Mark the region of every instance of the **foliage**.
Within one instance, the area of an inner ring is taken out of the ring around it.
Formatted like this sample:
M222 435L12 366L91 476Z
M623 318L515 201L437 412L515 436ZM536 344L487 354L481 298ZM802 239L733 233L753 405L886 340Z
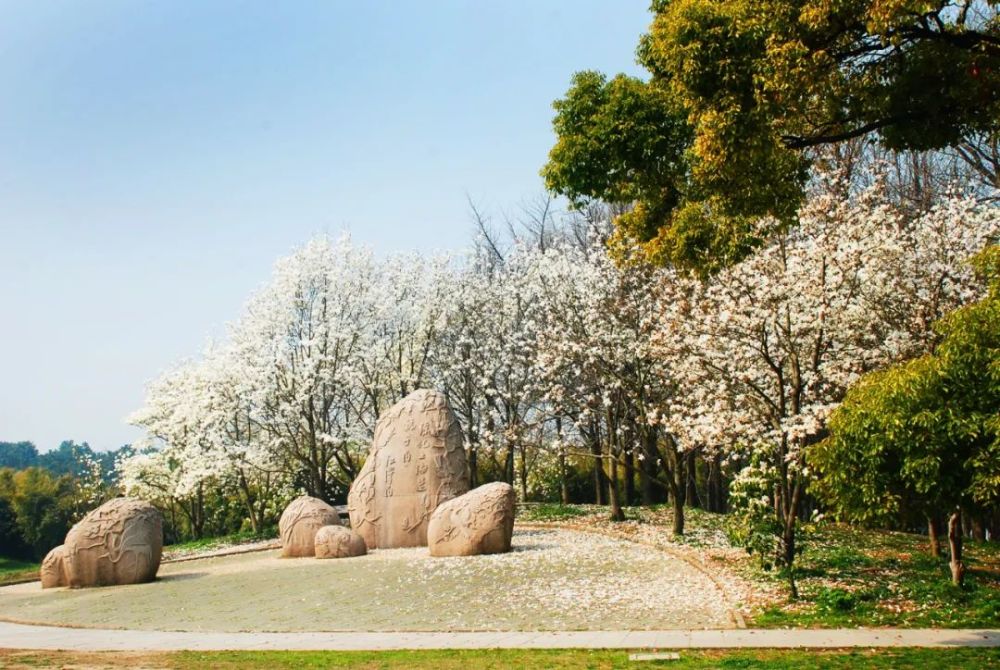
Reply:
M536 231L505 248L487 236L464 258L429 258L407 255L378 260L348 240L317 239L277 264L273 278L252 299L226 339L154 381L133 421L148 433L118 465L124 488L160 504L177 539L272 526L286 501L301 490L340 503L364 458L378 415L412 389L429 386L443 390L458 416L476 481L498 478L518 485L521 500L561 499L563 483L574 500L610 501L616 519L632 497L649 504L671 497L675 533L682 534L688 487L698 478L697 457L729 477L760 451L779 479L775 507L786 530L782 542L793 557L795 515L808 477L803 448L823 437L827 415L862 373L929 350L939 336L929 325L945 312L980 296L983 286L964 262L1000 231L997 210L960 196L944 197L931 209L917 213L893 201L876 165L864 189L849 185L859 175L818 177L794 229L755 224L768 242L739 263L703 279L646 263L636 249L617 248L628 260L619 264L605 244L610 228L602 218L559 226L541 214Z
M981 136L995 137L1000 126L1000 25L995 2L972 0L936 3L892 0L832 2L828 0L655 0L654 19L638 50L639 62L650 72L646 81L620 75L609 80L598 72L578 72L566 96L555 103L557 140L543 173L549 188L576 201L595 199L636 206L618 220L618 236L641 242L650 258L710 271L739 259L762 239L751 224L761 216L791 222L801 202L812 156L803 150L875 133L889 149L927 150L955 146Z
M99 475L104 484L112 484L115 460L121 450L116 450L96 452L85 442L78 444L70 440L65 440L56 449L40 454L32 442L0 442L0 468L6 467L18 470L34 467L41 467L56 475L71 475L79 477L94 475L95 465L99 468Z
M0 468L0 498L13 513L21 545L25 549L18 555L16 550L9 552L15 556L40 559L54 546L61 544L66 533L74 522L80 518L83 501L74 479L66 475L57 478L46 470L39 468L30 468L20 471Z
M950 310L982 294L983 286L966 262L1000 231L1000 213L966 198L947 198L929 211L914 216L886 201L881 181L852 196L835 175L819 185L799 214L800 225L770 237L768 243L740 262L704 280L676 277L665 287L658 350L683 392L670 399L660 420L682 449L717 451L734 464L755 461L775 483L767 495L782 530L783 565L791 566L797 553L795 528L809 474L806 447L825 436L827 415L843 400L846 390L866 372L929 350L939 336L930 325Z
M16 443L10 442L0 442L0 468L10 468L15 470L19 470L38 465L38 451L34 444L26 441Z
M756 556L759 564L764 570L776 569L787 573L794 590L793 565L784 549L784 542L786 529L782 519L775 512L772 496L780 481L776 467L759 453L752 463L739 472L732 482L730 489L730 511L726 519L726 535L734 545L745 548L749 554ZM801 552L804 543L800 529L792 560Z
M935 329L941 339L934 351L914 360L867 376L853 388L830 421L831 437L815 447L810 457L818 473L816 490L842 518L876 524L896 517L904 510L913 510L928 516L947 513L954 507L989 507L996 503L1000 486L1000 258L1000 247L994 246L978 256L976 264L992 284L988 297L952 312L938 322Z

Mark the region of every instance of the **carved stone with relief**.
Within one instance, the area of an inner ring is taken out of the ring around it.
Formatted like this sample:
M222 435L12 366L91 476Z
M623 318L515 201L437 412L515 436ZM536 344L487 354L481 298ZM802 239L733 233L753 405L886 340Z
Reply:
M428 535L428 544L431 556L465 556L485 554L504 553L510 551L514 521L515 495L514 490L509 484L498 482L484 485L440 505L434 512L429 522Z
M362 537L350 529L340 525L331 525L320 528L317 532L315 538L315 555L317 559L336 558L344 558L362 556L367 553L367 547Z
M311 557L315 555L315 536L322 527L330 525L340 525L339 516L334 508L322 500L308 496L301 496L290 502L279 519L279 533L282 546L281 557Z
M43 588L67 586L72 588L132 584L154 581L159 567L163 544L162 515L155 507L144 501L131 498L116 498L91 511L67 533L64 544L53 549L44 559L40 573Z
M440 504L468 491L469 473L460 426L444 395L433 390L417 390L388 409L378 420L372 446L364 466L352 485L348 498L348 505L352 528L361 536L369 549L423 546L427 545L427 525L431 515Z

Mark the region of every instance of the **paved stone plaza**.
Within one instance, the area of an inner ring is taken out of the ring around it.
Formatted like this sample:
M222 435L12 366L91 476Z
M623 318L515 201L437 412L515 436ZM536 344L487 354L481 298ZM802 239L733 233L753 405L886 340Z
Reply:
M562 529L517 529L510 554L449 558L431 558L426 547L372 551L368 556L333 560L280 558L276 550L164 564L155 583L93 589L41 589L37 582L0 589L0 617L12 621L115 629L220 632L259 631L598 631L610 628L636 630L735 628L737 620L724 594L706 574L684 561L671 560L655 548L617 539Z

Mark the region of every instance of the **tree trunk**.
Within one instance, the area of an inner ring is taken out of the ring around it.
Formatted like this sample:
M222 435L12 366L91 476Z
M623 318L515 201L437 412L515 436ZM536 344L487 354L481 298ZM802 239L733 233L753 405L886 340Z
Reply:
M973 516L971 522L971 533L972 539L980 542L985 541L986 537L985 527L980 516Z
M477 472L478 468L477 459L477 449L474 447L470 447L468 451L468 461L470 473L470 489L475 489L478 485L478 476Z
M701 507L697 492L697 463L695 451L690 451L685 456L685 469L687 476L685 487L686 491L686 505L693 507L697 506Z
M941 554L939 536L940 532L939 523L936 515L928 515L927 517L929 544L930 554L934 557L940 557Z
M504 474L505 478L505 482L512 486L515 484L514 475L515 445L511 443L508 447L505 462Z
M565 447L562 442L563 435L562 430L562 417L558 415L555 418L556 436L559 447L558 459L560 482L560 499L562 504L566 506L569 502L568 485L568 474L566 458Z
M595 431L592 436L591 441L591 452L593 456L593 471L595 490L595 504L602 505L606 504L606 482L607 478L604 472L602 460L602 452L599 438L599 434Z
M956 508L949 518L948 525L948 536L950 552L950 558L949 565L953 584L957 586L962 586L964 582L965 567L962 561L962 514L960 508Z
M560 499L562 504L565 505L569 504L568 477L566 458L566 454L562 448L560 448L559 457L560 485Z
M653 428L647 428L642 442L641 453L643 457L639 465L640 491L642 505L651 506L664 499L660 494L660 487L656 480L658 467L657 462L658 455L656 446L657 430Z
M667 472L671 486L671 498L673 505L673 534L678 535L683 535L685 526L684 511L684 506L686 499L686 477L683 457L678 453L672 439L668 447L673 463L673 472Z
M708 494L708 507L710 512L717 513L721 513L724 511L722 503L722 491L720 467L720 458L716 454L708 464L707 486Z
M608 479L608 487L611 510L610 517L611 521L624 521L625 517L620 502L618 490L618 466L617 460L612 453L610 459L610 475Z
M671 496L673 513L673 522L672 531L674 535L680 536L684 534L685 519L684 518L684 505L683 498L675 494Z
M527 502L528 498L527 481L527 461L526 448L523 444L518 447L520 454L520 462L519 477L521 485L522 499L523 502Z
M625 504L630 506L634 504L635 498L635 466L634 451L628 450L625 460L625 494L624 496Z
M783 537L785 568L787 572L790 593L790 597L797 600L799 596L794 570L795 566L794 562L795 556L795 518L793 514L791 523L786 524Z

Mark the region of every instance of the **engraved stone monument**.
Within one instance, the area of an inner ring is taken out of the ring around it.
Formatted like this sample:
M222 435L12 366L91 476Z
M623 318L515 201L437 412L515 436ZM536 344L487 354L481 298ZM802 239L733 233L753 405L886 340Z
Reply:
M281 557L311 557L315 555L314 541L317 531L324 526L333 525L340 525L339 516L334 508L318 498L307 496L301 496L290 502L279 519L279 531L282 547Z
M440 504L468 491L469 474L460 426L444 395L433 390L417 390L386 411L379 419L368 458L349 491L348 504L352 528L361 535L369 549L423 546L427 545L427 524L431 514Z
M463 495L441 504L432 514L428 528L428 545L431 556L464 556L510 552L514 521L515 494L513 489L508 483L496 482L481 486Z
M315 535L315 555L317 559L363 556L368 552L363 538L352 530L340 525L331 525L320 528Z
M107 502L89 513L68 532L64 544L54 549L45 557L40 572L42 587L68 586L72 588L143 583L154 580L159 567L163 545L162 514L146 501L130 498L118 498Z

